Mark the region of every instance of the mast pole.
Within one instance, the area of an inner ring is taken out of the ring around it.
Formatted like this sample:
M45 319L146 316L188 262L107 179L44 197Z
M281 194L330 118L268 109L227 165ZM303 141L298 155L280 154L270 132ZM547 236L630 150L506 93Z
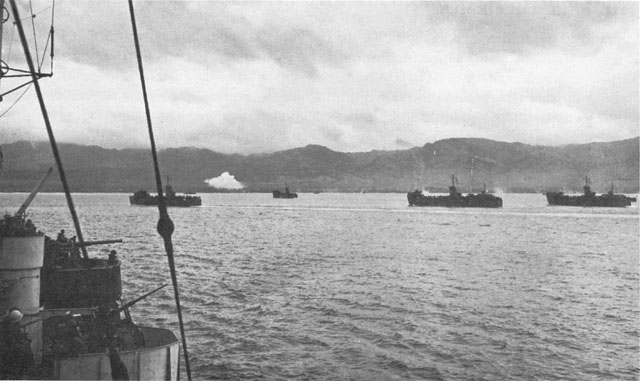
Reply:
M473 173L473 166L475 158L475 156L471 158L470 174L470 178L469 189L468 193L471 194L472 192Z
M36 73L34 64L31 56L23 27L15 0L10 0L10 2L14 18L18 31L34 86L48 135L51 147L56 163L59 174L64 190L66 199L75 228L79 244L83 244L84 242L79 222L72 199L70 190L64 170L61 159L53 132L44 100L39 84L39 77ZM85 247L81 246L84 259L88 259L88 255Z
M6 10L8 16L8 12L5 8L5 2L4 0L0 0L0 53L0 62L2 62L2 49L3 31L3 27L6 20L5 19L5 12ZM3 76L2 70L0 67L0 80ZM0 101L2 101L2 96L0 96Z
M162 184L153 130L142 61L141 51L138 36L134 10L133 1L128 0L134 41L141 84L149 136L154 167L158 198L159 220L157 226L157 231L163 239L169 265L172 280L181 336L182 340L186 372L188 380L191 381L191 373L185 332L179 296L178 284L173 253L173 247L171 237L174 230L174 225L169 216L165 198L162 191Z

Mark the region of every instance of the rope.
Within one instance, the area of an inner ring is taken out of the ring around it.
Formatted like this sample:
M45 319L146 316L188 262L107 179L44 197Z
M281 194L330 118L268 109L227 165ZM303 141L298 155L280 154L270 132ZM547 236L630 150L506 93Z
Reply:
M7 60L10 59L14 40L15 29L15 22L14 24L14 28L11 29L11 31L10 42L7 56Z
M49 43L53 35L53 27L51 27L51 29L47 37L41 58L40 59L38 65L39 71L44 61L46 56L47 48L49 45Z
M38 64L38 69L40 70L45 56L49 40L51 38L51 59L53 59L54 53L54 42L53 38L54 32L54 26L55 8L56 2L57 1L53 0L51 6L45 7L34 13L31 0L30 1L30 16L26 16L19 21L23 21L29 18L32 20L32 24L34 37L34 43L36 54L38 50L34 19L39 15L51 9L51 25L50 30L45 47L42 58ZM10 42L7 57L11 57L11 49L13 42L13 33L15 29L12 29L12 34L9 40ZM3 16L3 22L7 21L9 17L9 11L5 8L3 9L6 10L6 20ZM53 61L50 62L51 68L51 73L53 70ZM61 3L66 0L59 0L59 3ZM14 22L14 28L17 22Z
M179 320L179 324L183 347L185 364L188 380L191 381L191 373L187 347L187 343L179 298L178 284L173 253L173 247L171 237L174 230L174 225L168 214L165 198L162 192L162 185L152 125L142 62L141 51L138 36L133 4L133 0L129 0L129 7L134 41L141 83L147 123L155 174L156 183L158 198L159 220L157 226L157 231L163 239L169 265L174 291L174 296Z
M53 154L55 158L60 178L64 189L67 202L75 227L78 240L81 245L82 252L85 259L89 259L86 249L83 244L84 242L80 226L73 202L64 170L55 139L39 84L34 65L29 49L25 33L20 20L18 9L16 4L16 0L10 0L11 6L18 31L25 55L26 60L31 73L32 78L36 93L47 130Z
M54 0L51 7L42 10L38 13L41 13L50 8L51 8L51 23L50 30L48 34L39 64L39 70L40 70L44 62L48 46L51 41L50 62L50 73L53 74L53 68L54 46L54 24L55 4L55 0Z
M51 41L50 62L50 73L53 73L53 68L54 48L54 41L55 43L54 36L54 24L55 4L55 0L53 0L52 6L51 17L51 22L50 33Z
M51 8L51 25L50 29L42 56L38 61L38 72L39 74L43 64L49 43L51 41L50 62L50 69L49 76L53 75L54 42L54 19L56 2L53 0L51 6L44 8L34 14L31 1L30 0L31 16L30 16L19 19L23 21L30 17L34 28L34 43L36 43L37 39L35 39L35 25L32 20L38 15L43 13ZM0 95L0 99L4 96L24 86L28 86L22 93L5 111L0 114L0 118L4 117L23 97L31 86L32 80L5 93ZM7 50L7 57L11 57L13 43L15 30L17 29L17 22L13 22L13 27L11 30L11 34L9 40L9 46ZM7 22L11 14L5 6L2 9L2 22ZM2 60L2 74L0 77L6 75L11 70L8 65ZM65 0L60 0L61 2Z
M1 114L0 113L0 118L4 117L21 99L27 92L30 88L32 84L33 83L29 83L29 84L18 98Z

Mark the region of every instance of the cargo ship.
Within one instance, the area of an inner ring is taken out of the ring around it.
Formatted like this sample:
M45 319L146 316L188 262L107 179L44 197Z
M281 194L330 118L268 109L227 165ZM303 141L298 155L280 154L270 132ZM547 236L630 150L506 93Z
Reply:
M585 184L583 188L584 192L583 195L565 195L563 191L555 192L546 192L546 196L549 206L571 206L594 207L625 207L630 206L632 202L636 202L636 198L614 193L614 187L613 182L608 193L599 195L592 191L590 185L590 179L585 175Z
M293 192L290 192L288 186L285 185L285 190L286 191L282 192L279 190L275 190L272 192L273 196L273 198L280 198L287 199L298 198L298 194Z
M171 185L167 184L165 188L165 201L167 206L172 207L184 207L201 206L202 202L200 196L186 195L179 195L174 192ZM139 190L129 197L130 205L147 206L157 206L159 202L158 196L149 194L146 190Z
M452 183L449 187L449 195L444 196L440 195L436 196L424 195L422 191L416 190L408 193L407 196L409 206L428 207L465 207L488 208L498 208L502 207L503 203L502 199L489 193L483 187L482 193L474 194L470 192L465 196L458 192L455 185L455 176L451 175Z

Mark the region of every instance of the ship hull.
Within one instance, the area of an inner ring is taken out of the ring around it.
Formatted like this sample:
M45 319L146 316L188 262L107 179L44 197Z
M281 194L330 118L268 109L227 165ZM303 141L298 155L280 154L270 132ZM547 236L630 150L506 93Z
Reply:
M487 208L501 208L503 203L501 198L488 194L470 194L466 196L460 196L454 197L450 196L425 196L419 191L415 191L407 193L407 198L410 206L425 207L464 207Z
M168 207L184 207L201 206L201 201L200 197L194 196L188 196L182 197L178 196L175 198L167 198L166 203ZM153 196L141 198L137 198L134 196L129 196L129 200L131 205L144 206L158 206L158 196Z
M623 207L630 206L633 201L636 199L622 195L614 195L608 194L596 196L587 196L583 195L577 196L572 196L564 195L563 192L547 192L546 197L549 205L554 206L570 206L593 207Z
M278 198L289 199L298 198L298 197L297 193L284 192L276 191L273 191L273 198Z

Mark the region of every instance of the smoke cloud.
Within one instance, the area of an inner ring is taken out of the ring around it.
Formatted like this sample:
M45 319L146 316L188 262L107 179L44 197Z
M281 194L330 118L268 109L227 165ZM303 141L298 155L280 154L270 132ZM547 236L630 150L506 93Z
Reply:
M212 187L220 189L240 189L244 188L243 184L237 181L233 175L228 172L223 172L220 176L205 180L205 183Z

